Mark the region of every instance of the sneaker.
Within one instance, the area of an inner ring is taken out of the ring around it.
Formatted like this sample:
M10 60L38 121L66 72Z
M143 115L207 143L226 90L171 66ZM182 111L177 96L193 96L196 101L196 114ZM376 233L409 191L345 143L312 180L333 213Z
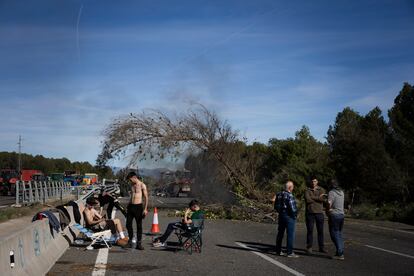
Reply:
M122 239L118 239L116 242L116 244L122 247L126 247L128 244L129 239L126 237Z
M138 242L136 246L136 249L139 250L144 250L144 248L140 242Z
M276 255L281 256L286 256L286 253L280 252L276 252Z
M325 253L325 254L329 252L325 249L323 248L319 249L320 254L321 253Z
M335 260L344 260L344 255L339 255L341 256L332 256L331 258Z
M311 255L313 251L312 248L307 248L306 251L306 253L310 255L310 253Z
M161 247L165 247L165 243L159 242L161 241L157 241L153 243L153 247L157 247L155 248Z
M287 254L287 257L290 258L299 258L299 256L294 253L290 253L292 254Z

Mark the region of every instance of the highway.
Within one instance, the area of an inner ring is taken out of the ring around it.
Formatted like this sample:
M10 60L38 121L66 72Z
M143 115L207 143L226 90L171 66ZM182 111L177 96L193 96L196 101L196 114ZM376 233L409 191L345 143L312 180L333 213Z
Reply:
M202 254L194 253L190 255L185 252L179 251L174 247L176 240L172 235L170 239L169 245L166 249L151 248L151 241L152 237L144 234L143 241L146 250L125 249L115 246L108 250L104 248L89 251L85 249L85 245L77 247L73 246L66 252L49 272L48 275L199 275L412 275L414 270L414 227L402 224L390 223L384 224L351 220L347 220L344 227L345 245L345 261L330 260L329 256L335 250L326 230L325 239L330 254L315 253L311 255L305 255L305 225L301 223L297 225L295 249L300 258L294 259L274 255L274 245L277 225L241 221L219 220L209 220L206 224L203 236L204 243ZM161 210L159 220L162 232L168 223L178 219L166 216L166 212ZM150 231L152 220L152 212L144 221L144 233ZM125 221L118 211L117 216Z
M13 196L0 196L0 208L3 208L11 206L11 205L16 203L16 198Z

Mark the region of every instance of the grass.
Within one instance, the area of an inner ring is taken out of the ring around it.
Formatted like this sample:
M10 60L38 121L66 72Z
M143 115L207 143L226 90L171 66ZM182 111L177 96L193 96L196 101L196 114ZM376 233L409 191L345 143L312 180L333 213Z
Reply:
M58 201L53 201L46 204L42 204L38 203L32 205L19 207L11 207L1 208L0 211L0 223L11 219L14 219L26 216L34 216L37 212L45 210L64 203L63 201L57 200Z

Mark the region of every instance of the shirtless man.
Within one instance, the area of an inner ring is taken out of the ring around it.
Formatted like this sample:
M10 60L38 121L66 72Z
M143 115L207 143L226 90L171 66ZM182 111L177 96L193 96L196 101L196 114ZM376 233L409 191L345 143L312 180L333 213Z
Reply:
M86 200L86 207L83 212L85 220L86 226L92 230L97 231L107 230L111 230L112 234L117 234L120 236L117 240L117 244L121 246L127 245L128 241L128 237L125 237L120 220L116 218L112 219L107 219L98 212L94 207L98 205L98 201L95 198L91 197Z
M127 208L127 218L126 225L129 237L132 239L133 235L133 229L132 225L134 217L135 218L137 227L137 242L136 249L144 250L141 240L142 240L142 220L148 213L147 209L148 205L148 194L146 185L141 181L138 178L137 174L134 172L130 172L127 176L127 180L129 180L131 184L130 201ZM143 197L145 202L144 209L143 206ZM130 242L130 246L132 247L132 243Z

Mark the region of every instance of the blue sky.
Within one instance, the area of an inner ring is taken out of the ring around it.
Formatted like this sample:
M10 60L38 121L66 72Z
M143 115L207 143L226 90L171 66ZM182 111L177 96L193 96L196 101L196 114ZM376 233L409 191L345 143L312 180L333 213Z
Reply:
M251 141L267 142L271 138L289 138L303 125L308 125L315 137L323 141L329 125L333 123L337 113L348 105L363 114L377 105L387 111L404 82L414 83L414 1L288 1L143 1L30 1L0 0L0 91L2 102L1 112L0 151L16 151L19 133L23 136L23 152L94 162L100 150L101 131L115 116L141 111L146 108L158 108L168 110L180 109L189 101L198 101L215 110Z

